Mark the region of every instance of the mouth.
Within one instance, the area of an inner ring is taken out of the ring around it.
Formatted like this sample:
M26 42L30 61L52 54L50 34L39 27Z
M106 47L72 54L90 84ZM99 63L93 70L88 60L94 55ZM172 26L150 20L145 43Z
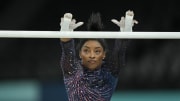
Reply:
M95 64L97 62L94 60L89 60L88 62L91 64Z

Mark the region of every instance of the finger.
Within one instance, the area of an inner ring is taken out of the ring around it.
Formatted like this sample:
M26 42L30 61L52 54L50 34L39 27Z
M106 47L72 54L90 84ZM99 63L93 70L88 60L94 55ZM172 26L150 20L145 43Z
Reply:
M72 20L70 23L70 28L72 28L72 30L74 26L76 21L77 20L73 19Z
M138 21L137 20L133 20L134 23L137 24L138 24Z
M126 19L124 18L126 17L122 16L120 21L122 21Z
M61 22L65 21L64 20L62 16L61 18Z
M126 13L126 15L130 16L134 16L134 12L130 10L129 9Z
M72 19L73 15L70 13L65 13L64 16L65 18Z
M75 19L74 19L72 19L72 23L74 23L75 25L76 21Z
M130 12L130 10L127 10L126 13Z
M124 26L125 21L125 17L123 16L122 15L120 22L121 27L123 24Z
M84 22L79 22L77 23L76 23L73 29L75 29L80 26L84 24Z
M115 19L110 20L115 24L119 26L119 21L118 21Z
M61 17L60 25L62 25L62 24L64 21L65 20Z

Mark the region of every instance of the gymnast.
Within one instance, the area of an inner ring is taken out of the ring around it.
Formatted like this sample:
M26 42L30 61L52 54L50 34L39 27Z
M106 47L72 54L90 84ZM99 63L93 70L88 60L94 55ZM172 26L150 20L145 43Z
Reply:
M66 89L69 101L110 101L112 95L115 90L118 80L118 75L120 71L120 66L122 66L123 61L126 48L126 46L121 39L115 39L115 41L111 44L106 42L107 40L101 38L97 39L93 38L88 39L80 39L79 43L78 44L76 49L75 46L75 39L71 38L60 38L60 42L62 50L62 54L60 63L63 73L64 78L64 82ZM121 17L121 21L119 21L115 19L110 20L119 27L121 32L127 31L131 32L134 25L138 23L136 20L132 19L134 15L134 11L129 10L125 13L125 17ZM84 22L76 22L76 20L71 18L74 16L70 13L65 13L63 18L62 16L60 24L61 28L61 31L73 31L80 26L84 24ZM102 31L103 29L103 24L101 20L101 16L100 13L93 13L90 17L87 24L87 31ZM126 21L126 19L130 19L132 21Z

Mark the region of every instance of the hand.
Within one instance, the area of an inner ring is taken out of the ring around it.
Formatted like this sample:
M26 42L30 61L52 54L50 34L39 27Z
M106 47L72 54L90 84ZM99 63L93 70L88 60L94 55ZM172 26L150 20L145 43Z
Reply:
M66 13L65 12L64 17L61 18L60 27L61 25L61 31L72 31L80 26L84 24L85 23L81 22L76 23L76 20L71 18L74 16L70 13Z
M138 21L133 19L134 15L134 12L130 10L129 10L127 11L126 12L125 16L126 17L122 16L120 21L119 21L115 19L110 20L112 21L112 22L120 27L120 31L122 32L127 31L125 32L129 31L132 32L132 26L133 28L134 24L138 24Z

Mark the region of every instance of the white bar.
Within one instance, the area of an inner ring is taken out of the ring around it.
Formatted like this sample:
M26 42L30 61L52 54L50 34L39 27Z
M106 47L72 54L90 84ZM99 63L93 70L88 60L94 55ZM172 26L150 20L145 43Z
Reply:
M180 32L117 32L119 31L115 32L97 32L79 31L69 32L51 31L0 31L0 38L113 38L130 39L180 39Z

